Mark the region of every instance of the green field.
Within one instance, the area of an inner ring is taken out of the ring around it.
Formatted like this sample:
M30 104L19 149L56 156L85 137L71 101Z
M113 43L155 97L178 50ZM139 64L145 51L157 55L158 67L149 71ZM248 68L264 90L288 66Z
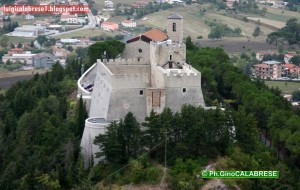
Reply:
M244 36L252 37L252 33L257 24L242 21L225 15L220 14L220 12L214 12L214 11L203 14L200 13L201 5L192 5L190 6L180 7L169 9L151 14L144 16L149 19L145 21L139 21L139 24L143 24L143 25L161 29L165 29L166 23L162 22L167 16L173 13L178 13L184 17L184 36L190 36L194 39L201 35L204 39L208 39L208 35L211 29L205 22L213 21L225 24L232 29L239 28L243 31L240 33ZM274 31L261 25L261 31L262 33L259 38L251 39L257 41L265 41L266 36L270 33Z
M294 91L300 88L300 82L296 82L282 81L265 81L265 84L269 86L270 87L274 87L274 88L278 87L283 93L290 94Z
M22 37L8 36L9 38L9 43L20 43L18 42L25 43L29 43L33 40L35 39L33 38L26 38Z
M300 20L300 16L299 12L295 12L291 11L278 9L271 7L263 5L259 5L258 3L259 8L265 7L267 8L267 12L266 17L268 17L268 13L269 14L271 18L270 19L278 20L279 21L283 21L283 19L287 19L286 20L293 18L298 18L296 19Z
M84 37L89 38L87 37L102 36L112 36L115 34L113 33L101 30L97 28L93 29L86 29L70 33L71 34L66 34L55 36L56 39L67 38Z

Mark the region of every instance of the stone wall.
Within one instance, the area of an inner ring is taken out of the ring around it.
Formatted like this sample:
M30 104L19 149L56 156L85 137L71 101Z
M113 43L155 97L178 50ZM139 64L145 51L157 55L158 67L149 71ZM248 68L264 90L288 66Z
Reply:
M166 64L169 61L173 61L173 62L182 64L186 62L186 48L185 44L180 44L176 43L169 44L166 42L156 43L158 42L151 42L150 45L150 53L151 59L155 59L157 63L157 64L162 65ZM154 54L151 53L154 52Z
M109 123L94 123L87 121L93 118L88 118L85 122L85 126L83 134L81 141L80 147L82 148L81 151L82 154L84 159L84 163L85 167L87 167L91 165L91 159L93 155L94 163L94 164L98 163L100 160L100 158L95 158L95 153L100 152L99 146L97 146L93 143L96 136L100 134L105 134L106 131L108 126L109 126Z
M183 42L182 43L183 37L183 19L167 19L167 34L169 38L170 39L175 42L178 43L182 44ZM173 23L177 24L176 25L176 31L173 31Z
M100 116L106 118L110 99L112 90L112 74L106 66L98 60L97 67L97 73L96 78L93 89L91 103L89 115L91 117L98 117Z
M144 58L149 59L149 54L150 50L149 47L149 43L145 42L141 40L140 40L126 44L124 51L122 53L121 57L125 59L130 58Z
M132 112L136 117L139 122L143 122L146 116L146 97L145 93L146 88L142 88L130 88L114 89L111 95L108 112L107 119L110 120L118 120L125 117L128 112ZM140 91L142 91L142 94L140 94Z

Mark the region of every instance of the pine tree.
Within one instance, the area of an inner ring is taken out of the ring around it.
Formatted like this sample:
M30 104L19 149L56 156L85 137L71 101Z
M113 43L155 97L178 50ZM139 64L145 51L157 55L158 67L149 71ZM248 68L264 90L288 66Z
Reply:
M152 110L150 114L150 116L145 118L145 122L142 124L145 128L145 132L144 130L143 135L142 141L144 142L142 144L148 148L151 149L158 143L162 141L162 136L163 132L161 129L159 119L159 115L157 114ZM153 152L152 150L151 155L153 156L155 155L155 151Z
M140 150L140 140L141 134L140 125L133 114L134 113L129 112L125 117L124 121L124 125L123 130L124 140L126 152L127 157L129 158L134 157L132 158L136 158Z
M88 113L87 113L85 105L82 98L82 95L81 95L79 100L78 101L77 111L76 118L76 128L75 135L80 137L80 138L82 137L85 125L85 121L88 116Z
M259 26L257 26L254 30L252 35L256 38L258 36L259 36L261 31Z
M124 142L124 137L122 133L123 123L122 119L119 123L114 122L107 128L107 132L104 134L99 134L99 135L95 137L94 144L99 146L99 147L101 151L97 153L96 152L96 157L101 158L99 157L104 157L109 163L114 164L123 164L127 162L128 160L127 155L126 157Z

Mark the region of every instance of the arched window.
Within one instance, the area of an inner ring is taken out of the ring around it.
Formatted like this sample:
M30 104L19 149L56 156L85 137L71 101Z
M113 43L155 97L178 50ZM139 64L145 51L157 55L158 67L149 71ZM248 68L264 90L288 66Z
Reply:
M176 32L176 23L173 23L173 32Z

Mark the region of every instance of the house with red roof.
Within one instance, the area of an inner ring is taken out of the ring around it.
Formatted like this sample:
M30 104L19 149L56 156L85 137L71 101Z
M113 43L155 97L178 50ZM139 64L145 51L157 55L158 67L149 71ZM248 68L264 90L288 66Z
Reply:
M262 61L264 56L267 55L277 55L277 52L268 50L266 51L260 51L256 53L256 58L258 61Z
M277 79L282 77L283 71L284 73L283 67L281 63L276 61L266 61L260 64L254 65L254 73L256 78L265 79Z
M105 21L106 22L102 22L101 24L101 28L104 30L111 31L115 31L119 29L119 27L117 23Z
M9 50L7 54L11 55L14 54L22 54L23 53L23 49L21 48L11 48L13 49Z
M298 78L298 76L300 73L300 67L294 64L288 63L287 63L283 65L285 73L287 76L294 77Z
M78 22L78 16L76 14L74 15L68 13L65 13L61 14L61 16L60 21L62 22L66 22L70 24L72 23L77 24Z
M147 0L139 0L132 4L132 7L137 8L141 8L146 7L149 3L151 1Z
M297 53L295 52L287 52L289 53L284 54L284 61L285 63L289 63L291 58L297 55Z
M149 55L151 43L160 43L165 45L166 46L172 46L172 44L177 43L179 44L177 48L182 48L183 30L183 17L179 15L176 14L172 14L167 17L168 22L167 28L167 32L164 32L158 29L153 29L143 33L128 40L125 42L127 43L123 52L122 53L122 57L126 58L130 58L134 57L137 58L144 57L142 58L150 59L150 53ZM179 56L177 57L183 56L177 53L181 51L176 51L174 55L170 55L169 59L172 60L173 58ZM185 52L182 53L185 54Z
M131 20L123 20L121 24L122 24L123 27L131 28L135 28L137 25L137 24L135 21Z
M129 58L135 55L136 53L134 52L139 52L139 55L142 57L146 57L150 56L148 55L150 51L150 45L149 45L151 41L154 42L160 42L165 41L168 39L168 35L164 32L158 29L153 29L139 35L132 38L126 41L126 43L127 43L123 52L122 55L125 58Z

